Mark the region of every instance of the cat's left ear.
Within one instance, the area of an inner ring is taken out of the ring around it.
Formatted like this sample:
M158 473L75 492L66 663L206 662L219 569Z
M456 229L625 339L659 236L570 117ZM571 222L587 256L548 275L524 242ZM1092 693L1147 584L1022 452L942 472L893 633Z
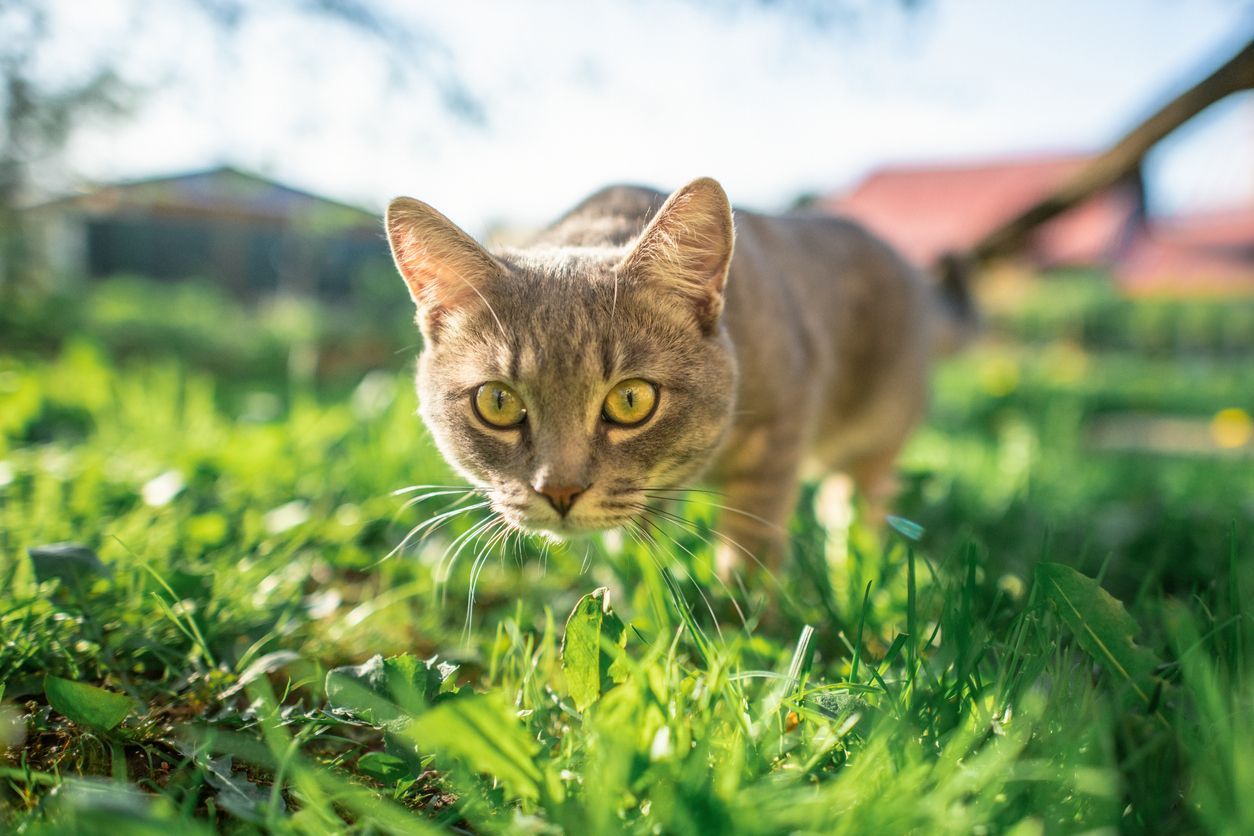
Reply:
M689 183L671 195L645 229L636 245L620 267L677 294L691 306L698 323L704 332L712 333L722 312L725 286L734 246L734 234L732 210L725 192L718 182L710 178L700 178Z
M427 204L412 198L398 197L389 203L385 223L393 259L417 307L419 324L428 340L435 337L445 316L459 307L482 303L482 287L503 272L503 268L481 245L442 214Z

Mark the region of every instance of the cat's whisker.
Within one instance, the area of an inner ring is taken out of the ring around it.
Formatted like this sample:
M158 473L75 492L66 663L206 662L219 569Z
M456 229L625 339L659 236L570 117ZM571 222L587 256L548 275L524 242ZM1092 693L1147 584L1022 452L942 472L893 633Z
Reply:
M411 539L416 534L415 529L417 526L409 530L399 544L378 560L372 565L376 566L392 558L406 547Z
M693 583L705 607L710 615L716 631L722 640L723 636L719 620L709 598L705 593L702 586L682 563L676 563L687 579ZM695 560L696 556L691 551L672 536L663 530L660 525L650 520L645 515L635 521L638 527L642 522L648 525ZM644 532L652 544L661 546L648 532ZM733 599L733 603L743 623L744 619L739 607Z
M444 603L447 595L446 585L451 575L451 569L446 572L444 568L445 561L451 550L473 535L485 521L481 521L474 524L469 528L455 536L444 548L436 562L432 575L435 588L438 592L441 607Z
M510 533L507 537L503 550L503 554L512 550L513 556L516 564L520 569L523 567L522 552L522 542L524 538L524 532L520 529L511 527Z
M453 576L453 570L456 560L463 550L469 545L475 546L479 545L479 539L492 523L490 518L467 529L457 536L445 547L435 568L435 585L440 591L440 608L449 603L449 581ZM453 556L449 557L449 551L455 549ZM444 563L445 558L449 559L447 568Z
M429 539L433 537L437 532L451 524L454 520L458 518L457 515L451 515L441 520L435 525L428 529L419 540L419 545L423 544Z
M414 538L426 530L423 540L432 533L440 528L446 522L457 516L490 506L489 500L464 507L442 512L418 524L412 528L403 540L386 555L383 560L389 559L407 548Z
M680 588L671 574L668 566L650 546L658 547L659 551L662 547L643 524L647 519L639 518L629 521L639 534L635 537L663 577L677 602L685 607L689 606L681 594ZM720 624L711 602L700 584L682 564L678 564L687 579L693 583L705 607L709 613L716 632L720 639L724 639ZM659 532L662 530L650 522Z
M670 487L663 487L645 486L638 489L642 492L662 492L683 494L692 493L708 494L723 497L727 496L725 492L710 489L696 488ZM630 492L635 492L635 488Z
M547 576L549 550L552 542L546 538L543 541L541 556L542 575Z
M433 519L423 520L408 531L398 544L386 554L377 560L376 564L392 559L407 548L420 533L424 535L418 540L421 544L429 536L444 527L456 515L451 513L447 516L443 516L439 519ZM459 509L464 512L472 509ZM427 532L423 534L425 528Z
M747 625L747 618L734 591L728 585L725 580L716 573L715 578L717 582L730 601L743 627ZM693 560L697 559L695 554L670 533L665 531L658 523L654 522L653 525L676 546L689 555ZM714 545L695 528L686 529L704 544L711 547ZM741 583L739 592L747 598L747 594Z
M641 504L636 506L646 515L651 513L678 525L707 546L713 546L709 539L702 535L699 529L684 518L651 506ZM737 599L736 594L727 584L722 577L716 575L716 579L720 586L727 595L742 623L747 626L747 619ZM665 534L669 540L695 560L696 555L671 535L663 530L657 523L652 523L659 531ZM747 598L747 593L740 583L740 592Z
M490 517L475 524L450 542L437 562L434 575L436 585L441 591L441 606L446 601L447 589L447 583L450 578L457 559L471 541L476 539L490 526L498 522L498 518Z
M473 486L461 485L419 484L400 487L390 492L392 496L398 496L419 491L428 490L462 490L476 492L483 492L483 489Z
M506 550L510 549L510 541L512 541L513 556L516 564L519 568L523 568L523 556L522 549L525 532L521 529L517 528L512 528L510 538L507 539Z
M402 347L393 352L393 356L398 356L404 353L422 348L422 343L413 343Z
M763 574L781 594L786 594L783 584L769 567L759 558L737 540L716 529L710 529L713 535L745 555ZM641 508L661 516L681 526L698 538L711 545L702 535L693 523L680 515L650 505L640 505ZM748 592L739 573L736 574L737 585L743 595L748 599Z
M785 528L774 522L747 511L730 506L706 500L704 504L723 511L736 514L759 523L778 533L787 533ZM693 501L682 497L673 497L661 496L645 493L644 495L652 499L688 503Z
M428 500L442 496L458 495L459 498L453 502L445 506L445 509L453 507L465 501L469 498L478 495L474 492L469 490L446 490L426 493L408 500L404 503L399 510L402 511Z
M470 641L473 621L473 612L478 581L483 568L495 545L508 535L509 531L508 524L503 520L498 519L494 528L489 529L489 538L485 545L478 551L472 564L469 586L465 627L464 628L463 643L468 645Z
M468 499L477 495L477 490L460 486L452 490L431 492L422 496L408 500L390 516L393 522L408 508L428 499L446 495L461 494L458 499L441 507L436 515L439 519L433 527L428 527L428 523L436 521L432 518L420 522L408 531L401 543L376 563L380 563L393 557L400 551L407 547L414 537L425 528L429 529L421 540L424 540L444 525L448 519L440 514L458 506ZM405 488L391 495L396 495L410 489ZM408 486L412 488L419 488L424 486Z

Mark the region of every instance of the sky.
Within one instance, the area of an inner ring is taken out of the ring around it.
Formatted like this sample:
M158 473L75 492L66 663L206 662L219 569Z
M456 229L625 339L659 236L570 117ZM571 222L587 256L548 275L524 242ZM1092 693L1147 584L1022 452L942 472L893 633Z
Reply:
M142 91L126 120L97 120L76 133L68 149L65 182L136 178L228 163L377 211L395 194L419 196L476 234L495 224L529 226L549 220L603 184L627 181L671 189L697 176L716 176L738 205L769 210L786 206L801 193L845 189L877 166L898 162L943 161L1102 148L1191 80L1212 69L1254 35L1254 3L1234 0L1015 0L925 0L913 13L885 1L843 0L849 15L826 26L753 0L683 0L391 3L403 46L399 51L331 22L292 14L290 1L272 0L230 33L218 32L188 0L54 0L56 37L42 56L46 77L72 79L101 60L120 56L121 73ZM1191 211L1254 202L1254 93L1205 113L1148 161L1152 208L1160 213ZM480 119L448 109L431 77L455 77L477 103Z

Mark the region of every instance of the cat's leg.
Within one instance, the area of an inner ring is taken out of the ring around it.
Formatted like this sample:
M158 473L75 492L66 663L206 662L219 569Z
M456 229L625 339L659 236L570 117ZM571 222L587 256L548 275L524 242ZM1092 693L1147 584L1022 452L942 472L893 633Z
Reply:
M781 459L761 462L755 470L733 475L722 483L723 496L717 499L722 507L716 531L717 542L715 551L716 569L723 581L735 580L738 571L750 576L762 571L775 572L788 554L789 538L787 524L799 496L799 462L791 457L785 456Z
M872 529L879 529L883 524L900 489L900 485L896 475L896 463L900 450L900 445L895 445L882 451L859 458L849 467L849 474L852 478L862 500L865 511L865 521Z

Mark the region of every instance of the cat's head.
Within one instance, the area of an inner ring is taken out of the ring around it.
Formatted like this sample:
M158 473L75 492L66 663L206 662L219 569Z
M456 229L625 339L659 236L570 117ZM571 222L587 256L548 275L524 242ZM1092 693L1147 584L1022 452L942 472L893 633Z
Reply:
M411 198L396 198L388 208L386 224L394 259L415 303L424 340L417 378L422 416L446 459L471 482L486 491L494 509L513 526L565 536L610 528L636 517L652 490L682 485L706 466L731 423L735 403L736 364L721 318L724 288L733 248L732 212L723 189L714 180L700 179L673 193L634 242L625 247L564 247L487 251L435 209Z

